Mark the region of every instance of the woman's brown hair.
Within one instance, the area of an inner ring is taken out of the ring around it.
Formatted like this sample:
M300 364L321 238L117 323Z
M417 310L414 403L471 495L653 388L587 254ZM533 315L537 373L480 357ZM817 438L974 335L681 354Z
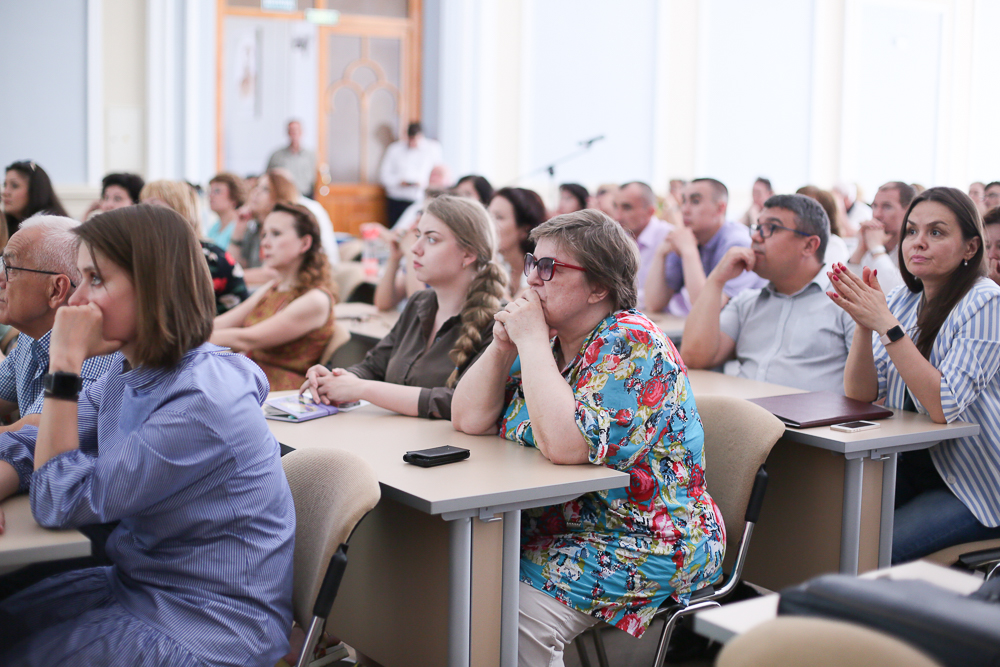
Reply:
M329 262L321 243L319 223L309 209L301 205L286 203L277 203L271 213L280 212L292 216L294 230L299 239L309 235L313 241L303 255L301 264L298 272L296 284L292 291L295 296L299 296L315 288L323 289L331 294L336 302L337 291L332 279L332 274Z
M247 196L246 187L242 179L238 176L229 172L222 172L215 175L209 182L211 184L216 183L220 183L227 186L230 199L236 208L243 206L246 201Z
M926 201L941 203L953 213L959 225L964 240L980 239L974 257L958 265L936 296L923 304L916 324L919 334L916 339L916 346L923 356L929 359L933 345L942 325L953 309L980 277L986 276L984 226L979 212L971 198L959 189L947 187L932 187L915 196L906 212L902 227L902 237L897 251L900 272L907 287L913 294L923 291L923 283L906 268L903 250L903 241L906 235L909 218L915 207Z
M830 224L830 234L840 236L842 227L840 223L840 215L836 205L836 201L831 193L816 186L812 185L806 185L798 189L795 193L809 197L817 201L827 214Z
M586 209L554 217L541 224L531 232L532 243L549 237L570 252L576 262L586 270L586 275L590 284L608 289L608 295L616 311L635 308L637 301L636 278L640 262L638 247L630 235L616 222L602 212L595 209Z
M199 242L190 224L180 214L166 207L141 204L98 214L72 230L95 258L112 262L127 273L134 286L136 302L136 365L160 368L173 368L185 353L207 341L212 333L216 307L211 277Z
M447 387L455 387L461 371L474 356L482 340L482 330L493 321L493 315L499 312L508 274L495 258L498 244L496 228L483 205L475 200L449 195L442 195L431 200L425 208L425 213L437 218L451 230L460 246L476 256L476 274L469 286L460 314L461 332L448 356L456 366L447 381Z

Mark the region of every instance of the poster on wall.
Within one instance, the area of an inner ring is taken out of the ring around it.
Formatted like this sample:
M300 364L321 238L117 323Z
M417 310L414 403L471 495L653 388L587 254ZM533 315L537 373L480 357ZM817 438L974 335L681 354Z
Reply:
M305 21L271 20L253 17L226 16L223 57L223 79L225 83L222 98L224 143L223 168L239 174L259 174L264 170L271 153L287 144L287 122L293 118L302 121L303 145L312 150L316 150L318 90L318 27Z
M238 44L236 50L236 61L233 71L235 78L235 88L237 92L236 107L235 112L241 116L259 118L261 114L258 80L260 70L259 61L263 36L262 30L256 29L243 32L238 37Z

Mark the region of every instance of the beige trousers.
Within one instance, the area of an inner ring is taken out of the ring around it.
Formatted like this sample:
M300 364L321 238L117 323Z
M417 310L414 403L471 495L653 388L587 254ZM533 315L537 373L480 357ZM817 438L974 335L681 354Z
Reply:
M518 667L563 667L563 653L565 646L574 640L576 636L599 622L597 619L565 605L546 594L538 591L526 583L519 582Z

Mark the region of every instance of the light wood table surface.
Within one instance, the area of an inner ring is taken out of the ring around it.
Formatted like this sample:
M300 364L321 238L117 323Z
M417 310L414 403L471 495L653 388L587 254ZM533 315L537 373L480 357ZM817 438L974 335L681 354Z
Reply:
M91 541L77 530L49 530L38 525L31 512L29 497L25 494L6 499L0 504L5 516L5 531L0 536L0 568L15 568L38 562L83 557L91 554Z
M278 441L295 448L335 448L349 450L365 459L376 470L384 497L374 512L362 522L351 541L350 564L331 616L331 631L381 664L434 665L517 665L517 595L520 552L520 510L561 503L588 492L628 486L630 475L597 465L558 466L549 462L539 452L493 436L471 436L455 431L449 421L408 418L371 405L300 424L268 421ZM470 449L469 460L432 468L419 468L401 460L407 451L447 445Z
M900 452L927 448L943 440L978 434L979 425L962 422L938 425L924 415L894 409L892 418L879 421L880 428L856 433L833 432L829 426L800 429L789 427L767 460L771 478L760 522L756 528L746 570L748 579L774 591L833 569L850 574L890 565L897 458ZM696 369L688 372L695 396L716 394L748 399L798 393L802 390ZM711 493L711 464L707 473ZM838 455L834 461L823 450Z

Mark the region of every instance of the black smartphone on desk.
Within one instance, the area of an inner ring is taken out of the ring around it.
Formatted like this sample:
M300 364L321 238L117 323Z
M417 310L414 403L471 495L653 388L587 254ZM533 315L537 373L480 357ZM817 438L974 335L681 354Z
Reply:
M421 450L409 451L403 456L403 460L408 463L422 467L432 467L460 461L469 458L471 452L466 449L450 446L439 447Z

